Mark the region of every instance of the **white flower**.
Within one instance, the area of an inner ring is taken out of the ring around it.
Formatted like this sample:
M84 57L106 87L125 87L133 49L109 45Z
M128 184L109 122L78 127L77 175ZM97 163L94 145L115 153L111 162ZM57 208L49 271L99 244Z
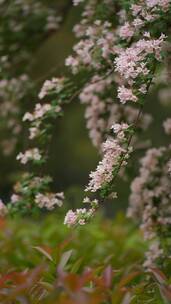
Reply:
M18 154L16 159L17 159L18 161L19 159L22 164L26 164L28 161L32 160L39 161L41 158L42 157L40 153L38 148L35 148L28 150L23 153L21 152Z
M60 207L62 206L64 198L64 196L63 192L59 193L48 193L44 194L38 193L35 198L35 201L39 208L45 208L49 210L53 210L54 209L56 205Z

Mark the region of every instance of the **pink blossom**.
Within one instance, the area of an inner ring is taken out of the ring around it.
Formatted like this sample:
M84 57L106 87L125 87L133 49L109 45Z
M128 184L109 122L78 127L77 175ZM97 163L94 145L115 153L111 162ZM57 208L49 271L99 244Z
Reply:
M50 80L46 80L44 83L38 96L40 100L41 99L42 99L50 93L54 92L58 93L63 89L64 81L65 80L62 76L62 78L55 78L55 77Z
M146 0L146 3L149 8L153 8L157 6L161 7L162 10L167 11L169 7L170 1L168 0Z
M133 94L132 90L127 88L123 86L122 86L118 88L118 98L119 98L121 103L125 104L127 101L131 101L136 102L138 98Z
M20 196L16 194L12 194L11 198L11 202L14 203L18 202L21 198Z
M167 118L169 119L165 120L163 124L165 132L167 133L165 134L171 135L171 118Z
M45 193L47 194L38 193L35 198L35 202L39 208L45 208L49 210L53 210L54 209L56 205L60 207L62 206L64 197L63 191L62 193Z
M127 22L120 28L119 32L119 36L124 39L131 38L134 34L134 28Z
M76 224L77 220L77 215L71 210L69 210L66 215L64 220L64 224L70 227L70 226L74 226Z
M102 161L100 161L95 171L90 173L90 180L88 186L85 191L88 191L95 192L100 189L106 184L111 182L113 177L113 170L116 166L117 167L120 162L120 158L123 154L125 155L125 159L122 163L123 166L125 166L127 162L126 160L129 156L131 149L128 151L124 148L123 143L126 139L126 137L124 131L125 131L127 127L124 123L124 127L121 126L121 131L118 131L116 139L110 138L107 139L102 146L103 157ZM117 129L118 130L118 126Z
M133 4L132 6L131 4L131 9L132 11L134 16L138 15L141 11L142 10L142 6L140 5Z

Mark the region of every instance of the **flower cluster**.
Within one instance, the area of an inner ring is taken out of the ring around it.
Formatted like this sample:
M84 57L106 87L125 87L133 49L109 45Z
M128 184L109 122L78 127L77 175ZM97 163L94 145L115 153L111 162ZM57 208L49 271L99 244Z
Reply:
M51 94L58 93L63 89L64 83L64 78L52 78L52 80L46 80L44 83L38 96L40 98L38 99L42 99L46 96Z
M30 167L33 174L27 173L22 176L21 181L14 188L15 193L11 196L10 209L9 207L11 213L16 212L20 209L20 213L37 212L36 210L40 208L45 208L48 210L53 210L56 206L61 207L64 199L63 193L52 193L50 190L50 184L51 180L46 176L42 176L42 166L45 162L47 158L47 146L50 135L49 131L52 127L53 121L56 117L61 115L61 107L62 99L60 95L58 99L55 98L52 103L37 103L32 113L30 112L26 112L23 117L23 121L26 121L30 124L29 129L29 139L32 140L37 138L37 147L32 147L23 153L21 151L16 158L23 164L35 165L37 166L27 167L28 171L30 171ZM39 97L41 99L48 95L56 94L60 94L60 93L64 86L64 78L59 79L54 78L50 81L46 81L43 85ZM36 167L36 172L34 171Z
M169 146L168 148L164 147L158 148L159 149L154 148L147 150L145 157L141 161L140 175L133 180L131 187L130 206L128 210L128 216L135 218L139 218L141 222L141 228L144 234L144 238L156 242L156 239L164 237L167 238L167 229L169 229L171 222L171 207L170 203L171 197L171 177L169 173L170 163L170 159L171 147ZM148 255L148 261L149 259L149 253Z
M164 128L166 134L171 135L171 118L169 118L165 120L163 124Z
M35 2L34 0L29 1L25 0L15 0L8 6L8 10L6 6L6 1L1 2L0 13L2 17L1 20L1 28L0 49L3 54L9 53L13 56L14 55L21 58L25 58L32 50L34 42L39 42L45 34L45 33L57 30L59 27L61 21L61 17L53 6L48 6L44 4L39 0ZM27 40L27 38L31 36L33 44L31 46ZM9 40L8 41L9 37L12 37L10 44L8 44ZM6 33L8 33L8 37L7 39Z
M136 119L137 115L137 109L131 105L125 105L123 108L121 104L114 103L113 98L113 88L115 79L113 75L109 76L104 79L96 74L91 80L91 82L86 84L79 96L81 103L86 105L85 116L87 123L87 127L89 131L89 135L92 141L93 145L97 147L101 150L101 146L110 132L109 132L113 123L117 123L121 121L126 121L130 124L133 124ZM148 114L143 113L145 114L140 118L138 127L141 129L147 129L152 121L152 117ZM137 97L134 97L135 101L137 100ZM127 98L131 99L127 94Z
M140 5L134 4L131 7L133 16L134 15L138 19L138 23L141 24L145 25L146 22L150 22L154 21L159 18L160 18L160 13L166 12L169 10L170 2L169 0L147 0L145 1L140 1ZM145 2L145 6L144 4L143 2ZM136 24L137 26L137 23Z
M61 193L48 193L44 194L40 193L36 194L35 198L35 202L39 208L45 208L49 210L53 210L54 209L56 205L60 207L62 206L64 198L64 196L63 192Z
M85 35L86 37L85 39L81 39L73 48L75 56L69 56L66 60L66 66L70 66L74 74L79 72L82 67L86 67L86 69L96 69L98 70L103 67L104 63L102 63L101 58L103 58L104 62L108 64L112 64L112 61L110 59L110 54L114 54L120 50L120 48L116 46L116 36L114 31L110 22L103 22L100 20L95 20L93 25L89 26L87 21L83 19L81 25L76 27L75 28L76 35L80 37ZM92 12L93 13L94 9ZM86 17L86 12L85 15Z
M59 105L43 104L37 103L35 107L35 109L33 113L26 112L23 118L23 121L28 121L32 122L32 123L29 129L30 133L29 137L30 139L34 139L36 137L40 134L40 126L43 120L61 112L61 108Z
M28 121L30 122L29 133L30 131L29 139L33 139L38 136L41 135L41 131L46 128L46 120L48 120L51 118L55 118L60 115L61 115L61 111L60 100L56 101L52 102L54 103L42 103L44 104L37 103L33 112L34 113L26 112L23 117L23 121ZM47 96L54 94L59 94L64 87L64 78L54 78L51 80L46 80L41 89L41 90L39 94L39 99L43 99L46 95Z
M127 101L131 101L135 102L139 99L133 94L132 90L127 88L123 86L122 86L118 88L118 98L119 98L121 103L125 104Z
M99 190L105 186L105 185L110 183L113 179L114 172L117 171L120 166L124 167L127 163L127 159L128 159L132 149L131 147L128 147L128 141L129 127L127 124L123 123L124 124L116 124L112 126L113 131L116 137L117 138L108 138L102 147L103 157L102 161L100 161L96 169L96 171L90 173L90 179L87 189L86 187L86 191L97 192L95 191Z
M40 209L45 209L49 211L54 210L54 208L63 206L64 196L63 192L58 193L54 193L49 191L52 180L49 176L45 176L41 177L28 173L23 175L22 179L14 185L14 192L11 197L10 202L8 205L8 209L11 214L14 214L18 212L22 214L32 214L35 212L39 212Z
M103 134L111 127L108 125L108 121L104 118L104 114L111 113L109 109L111 102L111 101L108 97L107 101L103 95L109 87L111 85L112 79L111 77L104 79L98 76L94 76L90 83L87 83L85 87L82 91L79 97L81 102L81 103L86 105L85 117L87 121L87 127L89 130L89 135L95 147L100 147L103 141ZM106 102L103 101L105 100Z
M98 208L98 202L96 199L91 201L88 197L86 197L83 202L86 203L90 204L90 208L88 209L84 208L80 209L75 210L77 211L69 210L67 213L64 220L64 224L70 227L78 225L84 225L93 217L95 213L97 208Z
M23 153L20 152L17 156L17 160L21 160L19 161L23 164L27 164L28 161L40 161L42 157L41 156L40 152L38 148L35 148L28 150Z
M149 268L149 271L151 267L155 267L156 263L156 260L161 259L163 255L163 250L160 246L160 242L157 240L155 240L149 247L148 251L145 254L146 259L143 265L148 271Z
M128 101L132 101L136 102L138 99L136 95L141 94L147 94L147 79L151 72L151 66L153 62L150 55L154 56L153 60L161 60L161 51L166 37L163 33L158 39L151 39L150 34L146 33L147 37L142 39L141 39L132 46L122 51L120 55L115 59L116 71L118 71L125 83L129 86L128 88L124 85L120 86L118 90L118 97L123 104ZM141 84L137 87L137 80ZM136 91L136 94L133 92Z
M1 143L1 147L5 155L11 154L15 149L17 143L17 139L22 131L22 127L20 122L21 114L21 109L20 105L18 101L24 102L25 96L30 94L32 87L30 80L26 74L24 74L16 78L5 79L5 78L0 81L0 121L1 119L0 126L0 132L2 140ZM8 141L4 137L4 133L8 135ZM10 105L12 101L12 106Z
M139 31L147 26L151 27L150 26L150 24L153 23L159 19L163 13L164 12L165 13L169 10L170 2L169 0L160 1L156 0L157 1L146 0L148 1L141 1L140 0L138 4L131 4L130 9L133 18L130 22L130 18L128 21L125 14L124 15L122 14L124 22L124 24L119 28L118 33L121 39L123 39L130 40L137 31Z

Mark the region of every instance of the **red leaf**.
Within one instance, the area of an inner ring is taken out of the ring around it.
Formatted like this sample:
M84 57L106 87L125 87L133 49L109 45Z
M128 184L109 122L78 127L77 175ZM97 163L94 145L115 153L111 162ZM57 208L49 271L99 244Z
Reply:
M163 286L159 285L160 292L162 297L163 297L164 300L168 300L169 302L167 303L171 303L171 290L170 286Z
M112 268L110 265L108 266L107 266L103 273L103 277L105 284L106 287L110 288L112 284L113 273Z
M0 281L0 288L4 288L11 283L11 285L17 285L22 283L26 280L27 274L26 274L22 272L20 273L16 272L12 272L3 276L1 276Z
M161 284L165 284L167 281L167 277L165 275L160 269L156 268L150 268L151 271L154 276L154 277L157 281L157 282Z

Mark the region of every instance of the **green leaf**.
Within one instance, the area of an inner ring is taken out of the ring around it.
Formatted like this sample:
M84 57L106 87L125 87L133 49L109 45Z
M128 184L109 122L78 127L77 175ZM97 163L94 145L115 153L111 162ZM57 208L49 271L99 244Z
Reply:
M39 246L34 246L31 248L35 249L43 255L49 260L53 262L53 258L52 257L46 250Z
M73 250L68 250L70 251L66 251L65 254L64 252L59 263L58 268L59 269L63 271L71 256L73 252Z

